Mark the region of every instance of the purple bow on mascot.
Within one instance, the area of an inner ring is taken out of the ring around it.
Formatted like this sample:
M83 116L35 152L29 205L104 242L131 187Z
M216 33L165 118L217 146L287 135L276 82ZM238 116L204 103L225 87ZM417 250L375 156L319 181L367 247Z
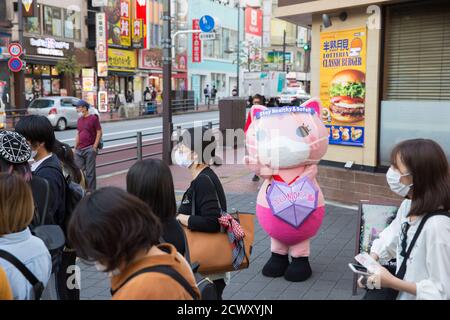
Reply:
M245 130L247 154L244 161L249 168L264 179L257 199L256 212L260 225L271 236L271 257L264 267L262 273L268 277L279 277L284 276L286 280L294 282L306 281L313 273L309 262L310 248L310 240L318 231L322 223L325 213L325 204L322 192L316 180L317 164L327 151L328 143L328 132L320 119L321 106L317 99L312 99L299 106L291 106L276 108L268 108L257 105L253 106L249 114Z

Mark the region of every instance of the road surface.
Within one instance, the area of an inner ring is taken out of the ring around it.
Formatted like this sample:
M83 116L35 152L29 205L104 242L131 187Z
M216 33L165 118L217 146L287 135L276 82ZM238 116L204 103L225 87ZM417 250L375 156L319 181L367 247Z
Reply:
M137 160L137 147L136 132L142 132L143 136L143 143L142 154L144 159L153 158L161 158L162 146L162 117L154 118L114 122L102 123L104 144L104 149L100 151L97 160L97 176L108 175L128 169ZM202 125L206 125L211 121L216 128L219 121L219 114L217 110L211 112L193 113L173 116L174 129L178 126L185 128ZM69 130L62 132L56 132L57 139L73 146L76 130Z

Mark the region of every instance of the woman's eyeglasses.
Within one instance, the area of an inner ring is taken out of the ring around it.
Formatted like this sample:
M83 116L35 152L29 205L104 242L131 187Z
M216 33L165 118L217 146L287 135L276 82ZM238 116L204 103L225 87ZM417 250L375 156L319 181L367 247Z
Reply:
M402 257L406 257L407 245L407 234L410 227L410 225L408 222L404 222L401 227L401 235L400 239L401 243L401 249L402 249L400 254Z

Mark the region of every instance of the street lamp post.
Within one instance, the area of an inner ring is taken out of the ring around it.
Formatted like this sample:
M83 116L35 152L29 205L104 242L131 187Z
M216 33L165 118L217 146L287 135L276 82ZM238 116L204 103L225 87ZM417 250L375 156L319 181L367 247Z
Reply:
M171 26L171 0L164 0L163 9L163 156L163 161L170 166L172 163L171 154L172 148L171 141L173 126L172 120L171 97L171 92L172 56Z
M239 91L240 83L240 37L241 31L240 12L241 9L239 4L238 2L238 8L237 6L238 12L238 26L237 45L237 96L241 95L240 94L240 89Z

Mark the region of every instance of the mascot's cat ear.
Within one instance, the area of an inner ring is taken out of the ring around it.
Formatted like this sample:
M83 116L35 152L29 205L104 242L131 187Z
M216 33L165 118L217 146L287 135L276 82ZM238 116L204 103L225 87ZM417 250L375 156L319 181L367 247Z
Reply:
M317 114L320 118L321 112L321 105L320 100L316 98L313 98L307 101L303 104L301 105L304 107L313 109Z
M267 109L267 108L261 105L253 105L248 115L244 129L245 134L253 121L257 114L257 113Z

